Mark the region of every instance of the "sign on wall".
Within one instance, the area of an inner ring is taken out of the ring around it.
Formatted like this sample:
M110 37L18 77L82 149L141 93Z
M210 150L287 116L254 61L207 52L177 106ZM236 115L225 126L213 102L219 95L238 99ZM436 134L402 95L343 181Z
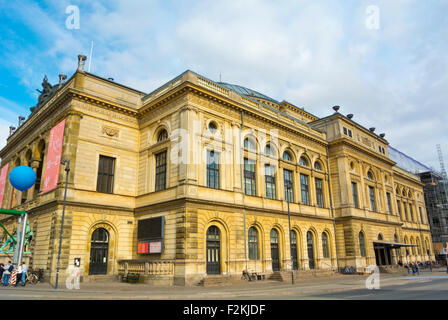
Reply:
M137 253L140 254L153 254L162 253L164 249L163 241L164 239L164 216L147 219L143 219L138 221L137 239L138 244Z
M8 169L9 167L9 163L8 163L2 167L0 175L0 208L2 208L2 206L4 194L6 182Z
M64 132L66 120L65 119L57 125L51 129L50 134L48 147L47 152L47 157L45 169L45 175L43 188L42 192L45 193L52 190L57 187L59 177L59 173L62 151Z

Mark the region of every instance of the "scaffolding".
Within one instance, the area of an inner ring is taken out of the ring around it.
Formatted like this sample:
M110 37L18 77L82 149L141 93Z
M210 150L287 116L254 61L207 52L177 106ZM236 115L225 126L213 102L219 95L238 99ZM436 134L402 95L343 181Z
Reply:
M438 143L437 149L440 166L440 172L438 173L434 171L422 173L420 177L423 183L425 183L424 192L425 202L428 214L429 221L430 223L433 242L448 242L448 180L445 168L441 147Z

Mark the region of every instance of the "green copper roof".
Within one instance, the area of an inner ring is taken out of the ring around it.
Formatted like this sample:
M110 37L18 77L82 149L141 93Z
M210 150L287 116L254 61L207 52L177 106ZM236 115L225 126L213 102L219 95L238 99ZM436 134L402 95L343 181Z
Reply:
M242 86L221 82L217 82L217 84L228 89L237 93L238 94L245 96L259 98L271 101L278 104L279 102L267 96L256 91Z

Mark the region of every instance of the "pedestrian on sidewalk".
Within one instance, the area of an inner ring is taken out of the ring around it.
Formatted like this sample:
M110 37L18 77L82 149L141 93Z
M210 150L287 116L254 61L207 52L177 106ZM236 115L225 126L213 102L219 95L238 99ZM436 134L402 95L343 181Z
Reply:
M22 282L22 286L25 286L26 282L27 268L28 270L26 263L24 262L22 262L22 276L21 280Z
M22 267L22 263L20 263L17 269L16 281L15 286L16 287L17 287L21 280L23 271Z
M1 283L4 271L4 264L2 263L0 263L0 283Z
M9 264L5 265L3 275L3 284L4 286L8 286L9 285L10 275L11 271L15 268L14 267L11 262L12 261L8 261L8 263Z

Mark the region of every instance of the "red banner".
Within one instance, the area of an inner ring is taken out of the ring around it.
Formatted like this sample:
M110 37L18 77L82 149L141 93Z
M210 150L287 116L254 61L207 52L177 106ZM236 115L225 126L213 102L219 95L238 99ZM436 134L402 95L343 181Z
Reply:
M65 119L59 123L59 124L52 128L50 132L49 143L47 151L47 156L45 170L45 176L43 188L42 192L45 193L52 190L56 187L58 183L59 173L62 151L64 132L66 120Z
M2 167L0 177L0 208L2 208L2 206L4 194L6 182L8 169L9 167L9 163L8 163Z

